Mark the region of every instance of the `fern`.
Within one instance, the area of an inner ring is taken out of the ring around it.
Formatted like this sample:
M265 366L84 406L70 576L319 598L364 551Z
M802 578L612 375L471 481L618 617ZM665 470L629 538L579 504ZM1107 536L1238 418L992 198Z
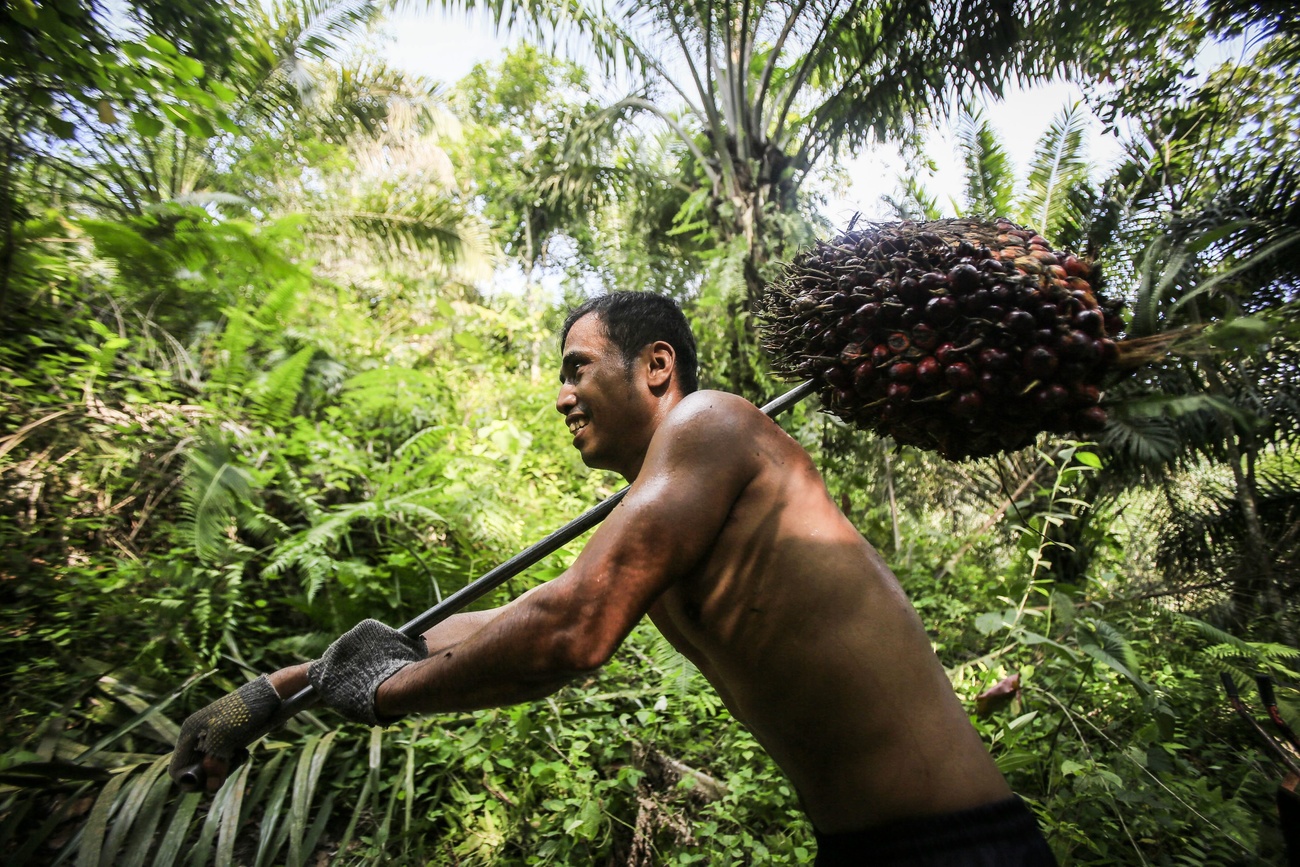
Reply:
M203 441L186 453L182 499L186 515L184 526L199 558L205 562L214 563L224 559L230 544L229 534L239 515L246 513L253 497L252 479L248 472L236 464L227 449L218 442Z
M280 427L288 421L298 400L304 378L316 353L315 347L305 347L278 365L263 378L252 399L263 421L273 427Z
M312 600L329 579L337 574L341 565L332 554L357 523L375 522L388 517L409 517L431 524L445 524L444 518L426 506L413 501L430 494L432 489L424 488L387 499L348 504L326 514L322 520L278 546L262 573L269 577L280 575L291 569L297 569L302 577L308 602Z

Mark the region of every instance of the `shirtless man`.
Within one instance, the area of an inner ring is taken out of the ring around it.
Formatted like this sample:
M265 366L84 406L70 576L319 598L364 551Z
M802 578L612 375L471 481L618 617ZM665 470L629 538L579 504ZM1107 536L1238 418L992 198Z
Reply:
M246 686L188 720L172 766L180 770L202 755L210 789L222 784L238 733L215 733L211 708L234 701L255 724L310 680L327 703L351 718L375 723L411 714L472 710L540 699L606 662L645 614L707 676L736 719L748 726L792 782L817 833L818 864L1039 865L1055 863L1030 813L1009 789L955 695L915 612L882 558L838 510L804 450L751 403L730 394L696 390L694 340L676 304L649 293L616 293L591 300L569 315L562 338L561 386L556 404L586 465L624 475L631 489L565 573L495 610L457 614L424 633L425 648L370 620L343 637L316 663L288 668Z

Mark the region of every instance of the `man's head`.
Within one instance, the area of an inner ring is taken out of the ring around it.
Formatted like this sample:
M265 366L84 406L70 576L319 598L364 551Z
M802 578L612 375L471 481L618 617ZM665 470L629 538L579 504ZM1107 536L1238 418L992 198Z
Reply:
M573 435L573 443L589 467L616 470L630 481L635 479L656 428L677 401L696 389L695 342L678 306L670 300L647 293L622 292L593 299L570 313L562 332L561 388L555 404Z
M684 396L698 390L697 357L695 339L679 306L669 298L648 292L623 291L610 293L590 299L571 311L565 320L560 337L561 353L573 325L584 316L593 315L602 323L605 335L619 350L629 371L643 347L662 340L672 346L675 354L676 385Z

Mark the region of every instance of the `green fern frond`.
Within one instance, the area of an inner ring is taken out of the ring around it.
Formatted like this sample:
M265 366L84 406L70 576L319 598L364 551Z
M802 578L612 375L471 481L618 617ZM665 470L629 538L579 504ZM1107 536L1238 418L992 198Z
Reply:
M285 424L292 414L302 388L304 378L317 352L316 347L304 347L270 371L259 384L252 397L253 404L262 420L272 427L279 427Z
M239 516L247 510L253 495L252 477L246 470L236 464L225 447L216 442L206 441L199 444L186 453L182 499L186 517L184 524L198 557L205 562L215 562L222 559L230 544L229 533Z

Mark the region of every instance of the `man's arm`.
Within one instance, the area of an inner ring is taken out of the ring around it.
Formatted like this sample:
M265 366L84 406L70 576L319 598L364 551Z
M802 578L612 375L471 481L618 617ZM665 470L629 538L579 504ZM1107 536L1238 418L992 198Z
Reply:
M654 436L641 472L628 494L595 534L568 571L501 608L476 631L388 678L376 692L376 711L383 717L414 713L468 710L528 701L550 694L578 675L601 667L667 586L698 567L708 555L736 499L757 468L754 452L738 446L748 441L743 428L766 419L741 399L709 391L684 398Z

